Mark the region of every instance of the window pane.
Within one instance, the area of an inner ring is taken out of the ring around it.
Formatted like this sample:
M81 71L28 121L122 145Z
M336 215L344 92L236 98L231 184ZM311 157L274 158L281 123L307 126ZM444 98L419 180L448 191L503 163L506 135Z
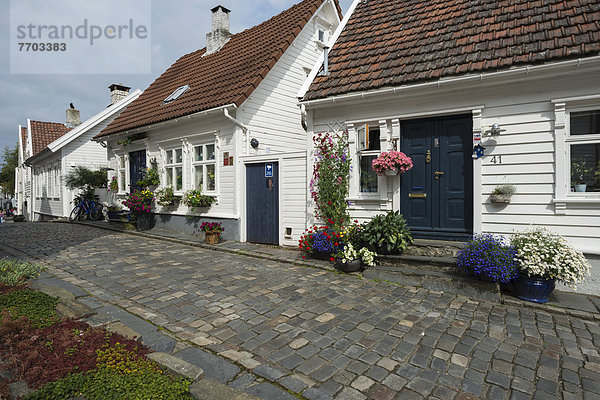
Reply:
M206 148L207 160L214 160L215 158L215 148L214 144L210 145L206 145Z
M119 167L120 169L124 169L125 167L125 158L123 157L119 157Z
M175 162L178 163L182 163L182 149L176 149L175 152Z
M173 168L166 168L166 186L168 187L172 187L173 185Z
M176 169L175 167L176 179L176 190L178 191L182 190L183 182L182 169L181 167L177 167Z
M202 190L203 180L203 166L200 165L195 167L194 175L195 177L195 182L194 187L197 189Z
M590 144L570 145L571 158L571 186L573 191L600 192L600 143Z
M368 150L380 150L380 129L378 128L370 128L369 130L368 139L369 141L368 146Z
M570 134L573 135L600 134L600 110L591 110L593 111L576 112L570 113Z
M195 149L195 161L203 161L203 146L196 146Z
M377 177L376 173L372 170L372 161L378 156L373 155L371 156L360 156L360 191L365 193L370 192L377 192Z
M168 150L167 152L166 150L166 158L165 163L167 164L171 164L173 163L172 150Z
M215 166L216 165L212 164L206 166L207 170L207 186L206 190L210 191L214 191L215 189L216 178L215 175Z
M120 174L119 187L119 191L124 192L126 191L125 182L125 176L124 172Z

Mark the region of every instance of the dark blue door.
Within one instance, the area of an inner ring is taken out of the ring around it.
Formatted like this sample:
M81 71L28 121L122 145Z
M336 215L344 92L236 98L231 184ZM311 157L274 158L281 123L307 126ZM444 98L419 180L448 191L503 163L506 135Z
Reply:
M413 168L401 177L401 212L405 217L415 237L427 237L443 239L463 239L472 233L473 195L472 182L473 178L471 150L472 146L472 116L464 115L403 121L401 128L402 140L401 149L413 159Z
M138 186L137 182L143 178L146 170L146 153L145 149L140 151L132 152L129 153L130 179L130 191L132 192L142 189Z
M246 164L246 205L247 227L247 241L256 243L273 244L279 244L279 223L278 218L279 214L278 175L278 163Z

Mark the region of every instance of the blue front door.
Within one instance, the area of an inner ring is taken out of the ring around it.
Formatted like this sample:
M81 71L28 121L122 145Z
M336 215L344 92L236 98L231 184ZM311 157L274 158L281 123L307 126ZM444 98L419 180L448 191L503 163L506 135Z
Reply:
M130 179L130 191L133 192L141 189L137 183L139 180L143 179L146 169L146 153L145 149L140 151L132 152L129 153Z
M402 137L401 150L413 159L413 168L401 177L401 212L404 216L415 237L421 237L443 239L463 239L472 234L473 196L472 183L473 179L471 150L472 146L472 116L463 115L402 121L401 132Z
M246 196L247 242L270 244L279 244L279 226L278 163L246 164Z

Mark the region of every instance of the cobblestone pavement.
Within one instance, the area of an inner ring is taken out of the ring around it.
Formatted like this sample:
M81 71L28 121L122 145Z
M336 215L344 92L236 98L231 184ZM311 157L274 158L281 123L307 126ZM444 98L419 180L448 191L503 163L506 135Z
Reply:
M247 372L240 374L231 385L243 390L259 375L309 399L398 399L411 398L468 399L475 398L508 399L535 398L600 399L600 328L598 323L561 315L470 300L465 297L372 281L325 271L207 250L83 226L52 223L2 224L0 228L0 254L22 252L48 266L52 274L82 287L98 298L120 306L194 343L231 360Z

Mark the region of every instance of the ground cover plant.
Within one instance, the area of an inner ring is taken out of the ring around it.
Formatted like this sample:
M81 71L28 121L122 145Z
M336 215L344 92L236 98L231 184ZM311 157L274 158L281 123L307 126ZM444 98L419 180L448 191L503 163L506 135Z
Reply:
M44 269L42 266L35 264L16 260L8 258L2 258L0 261L0 283L1 283L7 286L15 286L23 283L26 279L38 276Z

